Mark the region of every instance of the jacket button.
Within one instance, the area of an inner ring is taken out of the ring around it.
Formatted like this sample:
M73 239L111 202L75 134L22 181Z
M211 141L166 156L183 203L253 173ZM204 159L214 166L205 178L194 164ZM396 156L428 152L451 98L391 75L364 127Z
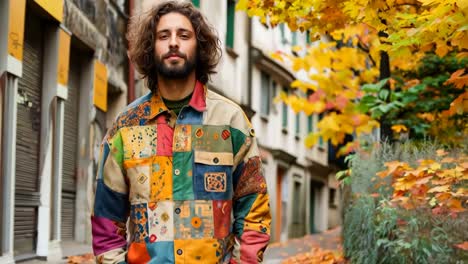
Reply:
M176 208L175 211L176 214L180 214L181 210L180 208Z
M179 169L175 169L174 172L175 175L180 175L180 170Z
M178 249L177 252L178 255L182 255L183 251L180 249Z
M219 160L216 156L213 160L213 161L216 165L219 161Z

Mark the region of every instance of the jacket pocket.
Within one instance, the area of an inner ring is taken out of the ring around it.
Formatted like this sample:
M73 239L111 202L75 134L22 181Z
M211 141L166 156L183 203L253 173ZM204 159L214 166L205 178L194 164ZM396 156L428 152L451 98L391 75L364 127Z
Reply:
M194 156L194 183L195 199L210 200L227 200L232 198L233 189L232 186L232 176L233 154L229 152L217 152L195 151Z

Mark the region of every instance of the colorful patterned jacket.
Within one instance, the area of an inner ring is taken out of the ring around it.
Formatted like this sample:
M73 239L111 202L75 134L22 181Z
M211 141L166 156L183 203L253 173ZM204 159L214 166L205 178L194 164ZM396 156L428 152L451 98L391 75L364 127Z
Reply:
M121 114L106 135L102 144L94 195L91 200L92 216L93 249L99 263L258 263L262 261L264 251L269 241L271 217L265 179L263 175L254 131L240 107L197 82L190 103L183 108L178 116L167 109L158 93L150 93L134 102Z

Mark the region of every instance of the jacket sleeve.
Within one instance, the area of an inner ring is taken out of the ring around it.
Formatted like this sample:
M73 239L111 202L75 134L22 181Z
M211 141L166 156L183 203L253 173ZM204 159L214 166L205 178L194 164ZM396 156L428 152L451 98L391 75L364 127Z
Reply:
M254 131L249 123L246 119L246 128L247 133L233 129L234 163L233 182L234 186L233 209L234 218L233 229L235 235L234 248L232 255L231 263L261 263L263 260L263 254L270 240L270 226L271 220L269 200L266 183L262 168L262 161L260 159Z
M120 131L114 135L106 134L101 146L97 173L91 199L91 209L92 241L94 254L98 263L126 263L127 246L126 235L126 224L129 213L128 186L122 166L123 160L123 146Z

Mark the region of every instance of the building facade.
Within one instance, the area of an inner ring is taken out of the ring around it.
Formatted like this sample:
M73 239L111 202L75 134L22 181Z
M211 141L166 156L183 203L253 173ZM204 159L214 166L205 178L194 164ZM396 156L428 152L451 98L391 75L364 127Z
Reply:
M319 144L310 149L305 147L304 140L309 133L316 131L320 116L315 114L308 116L301 112L296 113L283 102L275 102L274 98L278 97L280 93L301 95L299 90L290 88L291 81L308 75L303 72L295 73L291 71L287 61L281 62L271 59L270 53L279 51L286 54L300 55L293 51L293 47L297 45L304 47L318 44L308 41L307 33L292 32L284 25L280 25L274 29L268 28L257 19L253 17L251 24L252 37L250 41L251 65L251 92L252 96L251 107L256 114L252 117L252 123L256 129L265 169L271 200L273 218L272 237L274 241L281 241L311 233L324 231L340 224L340 194L339 185L334 176L337 170L333 164L329 162L329 148L327 142L320 140Z
M29 258L62 259L62 244L68 241L91 243L90 217L87 203L88 191L92 185L96 169L97 149L108 126L115 117L116 113L127 104L128 62L126 55L125 34L128 17L128 2L120 0L47 0L1 0L0 5L0 70L1 140L1 202L0 263L11 263Z

